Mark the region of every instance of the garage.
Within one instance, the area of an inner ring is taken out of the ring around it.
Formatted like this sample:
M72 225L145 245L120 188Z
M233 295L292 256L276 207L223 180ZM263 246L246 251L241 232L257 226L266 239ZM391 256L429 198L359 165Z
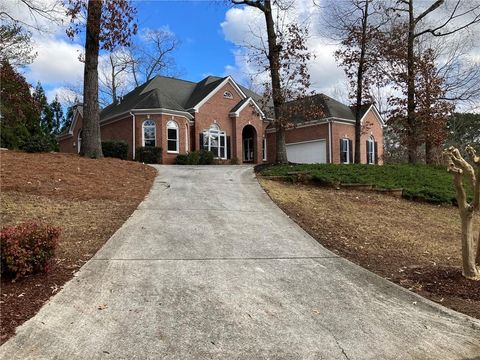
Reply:
M326 140L315 140L311 141L302 142L286 144L287 156L289 162L296 163L312 164L315 163L326 163L327 156L326 155Z

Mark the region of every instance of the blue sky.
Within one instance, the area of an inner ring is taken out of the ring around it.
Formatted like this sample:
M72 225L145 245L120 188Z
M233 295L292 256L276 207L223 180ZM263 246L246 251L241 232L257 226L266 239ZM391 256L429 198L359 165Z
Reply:
M226 64L234 64L234 57L232 52L233 44L225 40L220 24L224 21L226 11L230 8L226 4L204 1L141 1L135 3L138 11L139 28L157 28L165 25L176 35L181 42L176 58L177 63L182 73L182 77L188 80L199 81L206 75L210 74L223 75Z
M259 10L251 7L231 6L227 0L183 1L132 1L137 10L139 33L146 29L168 28L181 43L175 54L176 70L184 80L198 81L209 75L216 75L220 76L231 75L240 83L247 85L250 81L250 75L257 70L248 62L248 58L242 50L241 44L249 43L258 46L260 41L257 35L264 33L264 16ZM65 29L69 19L64 18L64 25L59 25L46 21L42 23L47 32L38 32L32 31L34 46L37 56L34 62L23 70L27 79L34 86L39 80L46 91L48 99L53 99L57 94L63 103L73 102L76 94L82 94L83 65L78 59L83 52L83 35L73 41L65 36ZM319 38L311 37L309 46L316 56L309 66L313 86L315 90L339 97L338 89L346 90L343 71L338 68L332 55L336 48L334 45L322 43ZM299 12L294 14L290 9L288 15L291 21L298 21L308 13L309 18L317 9L310 0L297 0L296 5ZM7 0L7 5L16 4L13 8L18 12L17 16L21 18L26 11L21 9L21 3L17 0ZM319 18L312 18L312 26L319 23ZM261 83L267 79L257 76L257 82ZM64 14L64 10L60 9L59 14ZM47 2L56 0L38 0ZM26 23L30 19L22 18ZM311 33L315 34L315 25Z

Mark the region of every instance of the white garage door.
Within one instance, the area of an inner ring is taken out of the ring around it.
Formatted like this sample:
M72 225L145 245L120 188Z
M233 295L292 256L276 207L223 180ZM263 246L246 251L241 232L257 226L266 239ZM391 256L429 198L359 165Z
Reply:
M307 164L318 163L326 163L326 140L316 140L307 142L286 144L287 154L288 161L294 163L303 163Z

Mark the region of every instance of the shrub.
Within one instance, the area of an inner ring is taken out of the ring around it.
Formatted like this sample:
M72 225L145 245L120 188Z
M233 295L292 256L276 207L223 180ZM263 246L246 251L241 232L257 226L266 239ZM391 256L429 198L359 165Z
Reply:
M176 157L176 164L181 165L187 165L188 163L189 158L188 154L181 154Z
M47 136L43 134L35 134L31 136L28 136L23 142L20 149L30 153L43 152L48 152L54 150L54 146L51 139Z
M188 165L198 165L200 160L200 155L198 151L193 151L188 154Z
M28 274L38 272L46 272L54 255L58 242L61 230L46 224L32 223L25 223L20 225L2 228L0 232L1 259L1 273L11 275L19 278Z
M239 165L239 163L240 163L238 158L236 157L234 157L230 159L230 164L233 165Z
M162 161L162 148L158 147L140 147L136 149L136 157L137 161L149 164L160 164Z
M215 156L213 152L205 150L200 150L199 153L199 162L197 162L201 165L210 165L214 163L214 158Z
M102 147L102 151L104 156L107 157L120 158L118 159L126 160L128 156L128 145L125 141L119 140L107 140L109 141L104 141L101 143Z

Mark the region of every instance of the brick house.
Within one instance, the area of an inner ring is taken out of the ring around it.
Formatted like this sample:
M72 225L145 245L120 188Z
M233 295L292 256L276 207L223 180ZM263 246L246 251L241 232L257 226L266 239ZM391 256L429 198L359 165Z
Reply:
M212 151L221 160L237 159L241 163L256 163L269 162L275 160L275 131L264 111L260 108L261 100L260 96L238 84L230 76L222 77L209 76L197 83L158 75L102 110L100 116L101 140L123 140L129 145L129 159L135 159L135 148L146 146L156 146L162 148L162 161L166 164L174 164L177 154L182 154L195 150L206 149ZM297 122L295 127L287 131L287 150L290 162L351 162L351 141L354 137L354 117L350 108L331 99L344 113L339 117L334 113L325 119ZM58 137L61 152L79 153L82 131L82 105L75 108L71 126ZM364 117L365 121L372 121L371 133L372 143L369 154L379 160L383 154L383 142L382 119L373 106L365 110ZM340 141L341 150L331 144L336 141ZM348 139L350 143L342 145L340 139ZM367 147L371 140L366 134ZM362 156L367 163L367 154ZM326 102L331 108L332 102Z

